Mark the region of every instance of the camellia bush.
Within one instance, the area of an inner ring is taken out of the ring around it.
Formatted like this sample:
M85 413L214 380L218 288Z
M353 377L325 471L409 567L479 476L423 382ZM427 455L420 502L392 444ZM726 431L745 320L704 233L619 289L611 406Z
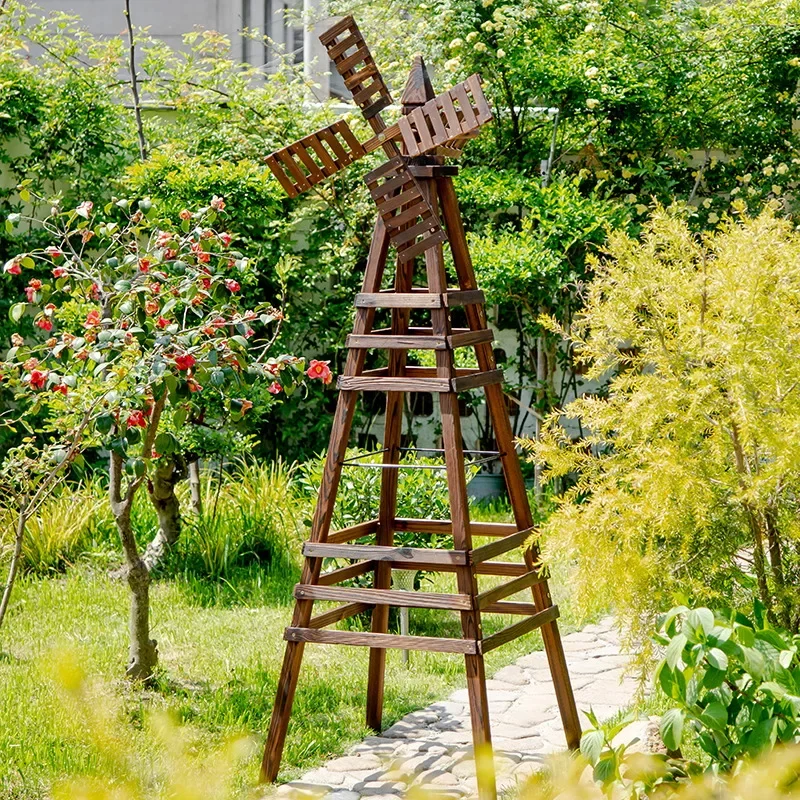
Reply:
M272 353L282 313L266 302L246 309L239 299L243 285L255 281L254 265L233 247L233 237L221 224L225 200L215 196L206 207L182 211L171 229L149 221L157 216L150 199L116 199L99 212L89 200L69 209L52 199L51 213L41 224L53 244L12 257L2 268L7 275L40 274L45 264L50 278L30 278L22 300L11 307L10 316L18 327L1 367L3 391L10 393L19 424L30 429L30 438L53 463L74 461L89 449L109 452L109 501L125 556L125 576L131 591L129 676L149 678L157 662L156 644L149 635L150 567L175 538L175 509L164 504L170 497L158 490L180 470L182 429L190 424L210 425L202 409L214 406L216 424L232 428L242 424L253 407L247 389L260 381L269 389L264 396L273 399L291 393L306 377L330 381L329 365ZM145 488L159 514L160 532L143 554L130 524L134 497ZM81 437L70 449L52 450L51 441L73 439L77 431ZM13 213L6 222L9 230L25 220Z
M800 531L797 520L800 479L800 359L796 356L800 332L800 234L768 209L756 218L729 219L717 233L698 238L680 215L659 210L640 241L619 233L611 237L608 257L598 262L585 307L567 334L587 367L587 378L607 381L603 393L579 398L548 420L541 443L527 443L545 469L544 476L560 494L560 507L542 530L545 558L563 557L575 565L575 597L589 608L616 606L623 619L645 638L658 613L673 605L679 594L711 606L749 608L758 597L772 623L797 632L800 619L797 589L800 567ZM581 422L585 434L573 440L562 422Z

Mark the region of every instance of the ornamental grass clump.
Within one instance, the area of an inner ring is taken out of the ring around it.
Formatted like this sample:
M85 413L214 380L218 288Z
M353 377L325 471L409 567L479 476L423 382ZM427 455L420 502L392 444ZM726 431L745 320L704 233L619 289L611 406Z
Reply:
M586 307L568 333L588 370L587 378L605 382L605 391L579 398L548 420L541 442L526 444L545 467L545 478L562 490L559 508L543 530L544 559L565 558L574 563L576 595L587 609L616 606L636 632L643 632L677 595L687 595L704 604L751 608L753 594L763 603L772 622L797 632L800 610L796 589L800 567L798 508L800 465L800 234L767 208L759 217L727 221L714 233L697 237L679 215L659 209L638 241L620 232L611 236L607 256L598 260ZM584 435L573 440L561 422L580 420Z

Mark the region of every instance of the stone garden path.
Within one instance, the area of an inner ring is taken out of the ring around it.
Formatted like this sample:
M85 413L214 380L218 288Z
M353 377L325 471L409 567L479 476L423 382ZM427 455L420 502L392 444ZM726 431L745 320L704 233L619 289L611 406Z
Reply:
M476 796L475 768L471 756L471 730L466 689L458 689L447 699L405 716L379 736L368 737L344 755L277 789L278 796L323 797L327 800L397 800L412 786L431 790L454 799ZM534 652L499 670L487 683L499 791L514 786L539 768L545 755L565 749L563 730L544 652ZM631 705L637 686L636 680L622 675L629 658L621 654L619 641L609 618L562 638L578 707L581 711L591 707L602 721Z

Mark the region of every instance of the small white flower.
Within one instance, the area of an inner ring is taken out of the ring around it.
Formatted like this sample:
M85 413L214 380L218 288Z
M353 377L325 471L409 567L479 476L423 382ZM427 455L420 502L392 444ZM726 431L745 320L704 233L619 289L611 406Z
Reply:
M585 69L585 76L590 79L594 78L598 75L599 71L598 67L593 66Z
M733 196L737 195L740 191L740 187L736 186L738 187L735 187L731 190L730 195Z
M782 187L776 184L772 184L771 189L772 193L776 195L781 195L783 190L782 191Z
M461 62L459 57L455 57L445 62L444 67L446 71L452 72L456 71L459 67Z
M715 224L719 221L719 217L717 213L713 212L711 212L708 216L708 222L711 224Z
M584 55L588 58L593 58L596 54L596 50L594 49L590 49L586 51Z
M586 101L586 107L591 110L592 109L596 108L599 104L599 100L595 98L588 98Z
M480 41L477 41L474 46L474 50L477 52L484 52L487 50L487 46L484 42Z
M787 173L789 168L787 164L783 163L780 163L776 169L776 171L779 175L783 175Z
M625 199L627 203L632 204L636 203L638 199L637 195L632 193L627 195Z
M557 10L559 13L564 14L569 13L573 7L573 3L564 3L557 7Z
M449 48L453 50L458 49L463 46L463 40L460 38L455 38L449 43Z
M711 207L712 202L710 198L707 198L703 200L703 206L707 209Z
M498 59L502 59L506 56L506 52L502 49L498 49L496 54Z
M466 40L469 44L470 43L474 41L478 36L478 34L476 31L472 31L466 35Z
M494 0L482 0L482 3L483 7L487 8L491 6L493 4Z
M648 210L648 206L644 204L637 204L635 208L636 213L639 215L644 215Z
M489 32L491 32L494 28L494 23L490 20L486 20L481 26L482 30Z
M589 33L590 33L595 30L595 25L592 23L590 23L585 26L584 31L584 32Z
M769 165L770 166L765 167L762 171L765 176L770 176L775 173L775 169L773 166Z

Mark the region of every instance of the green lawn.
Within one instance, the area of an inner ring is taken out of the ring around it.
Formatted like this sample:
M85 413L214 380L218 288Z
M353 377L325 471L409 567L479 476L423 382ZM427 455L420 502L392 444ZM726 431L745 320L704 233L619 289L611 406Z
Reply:
M129 773L145 784L161 781L160 764L163 747L146 721L151 711L166 711L192 731L191 758L212 752L235 734L251 735L260 747L270 715L283 648L282 631L291 616L291 587L298 577L292 569L273 575L252 568L226 583L213 584L186 577L159 581L153 586L153 634L159 643L161 670L155 687L135 690L122 678L127 642L127 597L125 584L109 579L104 571L82 567L55 578L21 580L0 643L0 795L4 798L37 798L47 796L52 782L66 776L91 775L116 780ZM305 769L339 753L369 732L364 725L367 649L309 645L306 654L285 753L282 779L290 779ZM410 668L403 667L398 651L389 651L384 725L441 697L463 682L463 662L459 656L414 652ZM458 635L458 619L453 613L412 611L412 632ZM534 633L490 654L487 664L490 672L540 645ZM78 662L90 679L91 689L78 704L60 685L71 680L69 664ZM122 742L126 764L92 733L92 718L100 707L107 716L100 725ZM259 747L254 747L236 772L235 784L241 788L254 785L258 771ZM487 631L502 626L503 618L487 618ZM448 575L435 588L444 590Z

